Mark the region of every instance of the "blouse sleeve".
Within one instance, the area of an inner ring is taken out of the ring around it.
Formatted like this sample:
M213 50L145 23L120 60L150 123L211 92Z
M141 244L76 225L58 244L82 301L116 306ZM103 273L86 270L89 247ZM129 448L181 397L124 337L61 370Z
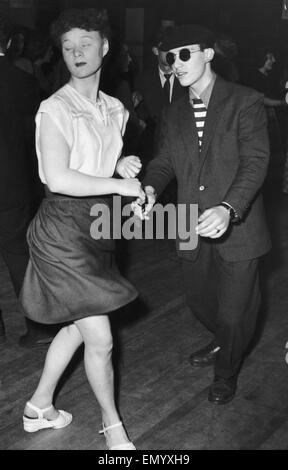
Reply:
M40 129L41 117L43 113L47 113L63 136L71 150L73 143L73 126L72 117L67 104L59 98L54 97L49 99L42 102L36 116L36 126L38 139L40 134Z

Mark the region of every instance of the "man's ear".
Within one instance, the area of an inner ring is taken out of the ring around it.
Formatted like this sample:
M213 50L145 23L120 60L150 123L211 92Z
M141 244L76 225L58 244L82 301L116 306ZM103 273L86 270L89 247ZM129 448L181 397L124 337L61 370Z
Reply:
M213 48L206 48L205 47L204 52L205 61L208 62L212 61L212 60L214 56L215 52Z
M156 56L160 55L159 54L158 49L156 46L153 46L152 49L153 54Z

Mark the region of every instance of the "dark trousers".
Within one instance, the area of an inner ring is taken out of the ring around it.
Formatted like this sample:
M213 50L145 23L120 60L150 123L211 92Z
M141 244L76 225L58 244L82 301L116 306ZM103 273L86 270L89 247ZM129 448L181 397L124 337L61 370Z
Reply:
M211 243L204 241L201 245L198 258L193 262L182 260L182 267L187 300L192 312L215 336L217 344L220 348L215 365L215 374L227 378L238 372L245 353L252 339L255 329L257 317L261 299L259 286L258 259L235 262L226 261L220 256L216 246Z
M32 217L31 203L24 203L23 206L4 211L0 211L0 252L9 271L12 283L17 297L18 297L21 289L29 258L29 252L26 237L27 230Z

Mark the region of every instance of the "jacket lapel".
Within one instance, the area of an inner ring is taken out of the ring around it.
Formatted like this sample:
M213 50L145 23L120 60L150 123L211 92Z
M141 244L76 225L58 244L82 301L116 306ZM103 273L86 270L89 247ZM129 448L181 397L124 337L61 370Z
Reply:
M193 161L193 165L198 165L199 160L198 156L199 154L198 137L195 120L194 116L193 109L186 95L182 99L178 100L179 105L178 108L178 124L179 134L182 138L182 141L184 145L186 150L185 154L191 155L191 161Z
M221 116L221 112L223 108L228 94L227 89L224 82L221 78L217 77L212 92L210 99L206 117L203 135L201 152L200 157L200 167L202 168L203 165L207 156L208 148L215 131L217 125Z

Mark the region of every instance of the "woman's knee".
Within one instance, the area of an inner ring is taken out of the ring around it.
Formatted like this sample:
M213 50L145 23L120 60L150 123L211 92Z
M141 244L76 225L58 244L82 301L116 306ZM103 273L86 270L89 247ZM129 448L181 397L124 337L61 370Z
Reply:
M71 337L75 337L79 338L79 341L82 337L82 336L79 331L77 327L74 323L72 323L62 328L62 331L66 331L64 332Z
M84 339L85 349L86 353L89 353L103 358L111 356L113 348L113 341L112 336L106 335L103 337L95 336L95 338L87 340Z
M86 350L100 355L110 355L112 351L113 347L113 339L110 327L110 323L104 317L103 319L98 317L93 317L86 321L82 322L82 324L77 326L81 329L80 330L82 335Z

